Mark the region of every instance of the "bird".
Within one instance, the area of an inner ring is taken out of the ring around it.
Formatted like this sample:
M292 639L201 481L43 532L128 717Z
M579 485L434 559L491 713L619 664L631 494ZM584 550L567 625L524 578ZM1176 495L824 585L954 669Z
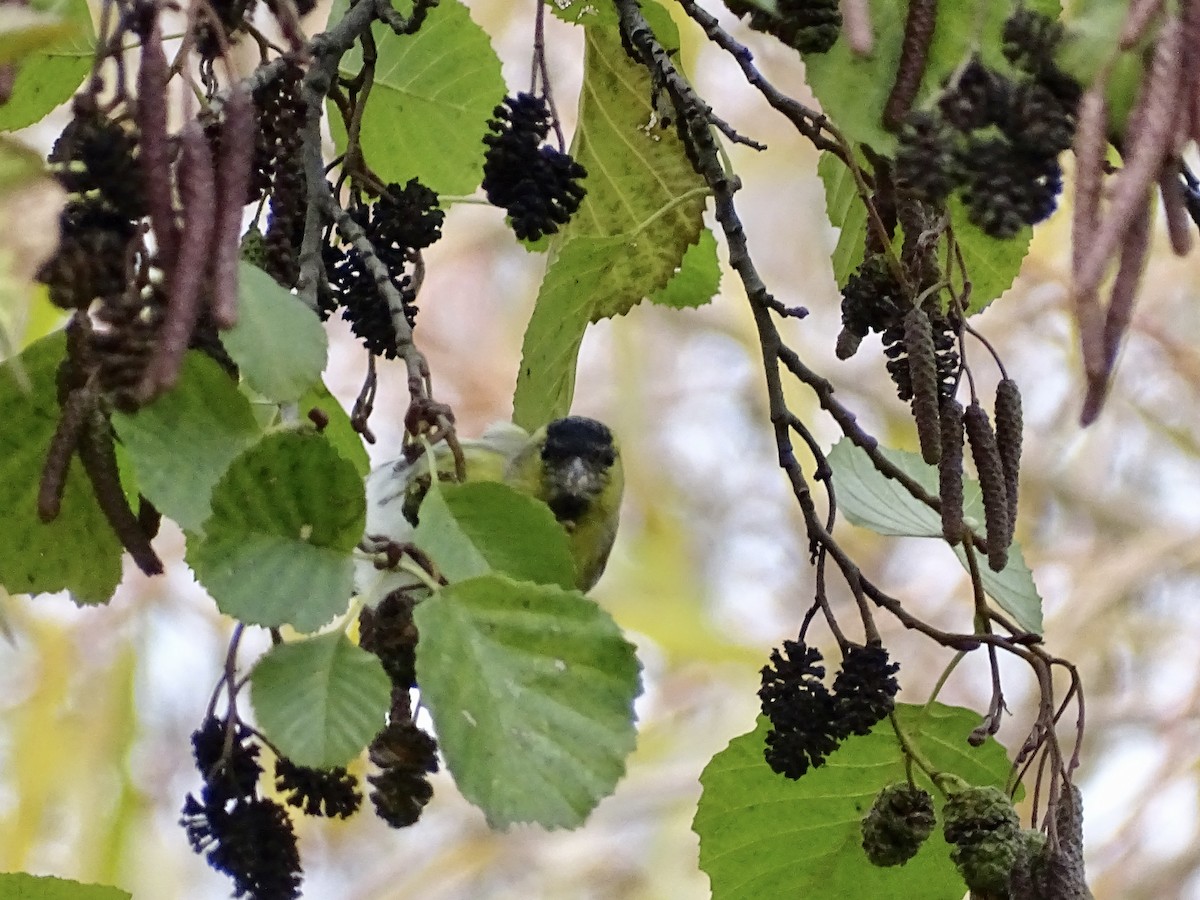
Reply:
M576 587L584 593L592 588L603 573L616 535L624 483L621 454L610 428L593 418L571 415L551 421L531 434L509 421L493 424L477 439L461 440L467 482L486 481L500 482L546 504L566 532L576 571ZM424 455L414 461L404 457L380 465L371 471L365 480L367 507L364 548L371 549L389 544L409 544L414 536L418 508L429 486L429 463ZM416 583L413 577L402 572L377 570L372 563L358 567L356 579L359 595L372 606L389 593ZM440 476L453 477L454 460L448 445L439 444L433 454Z

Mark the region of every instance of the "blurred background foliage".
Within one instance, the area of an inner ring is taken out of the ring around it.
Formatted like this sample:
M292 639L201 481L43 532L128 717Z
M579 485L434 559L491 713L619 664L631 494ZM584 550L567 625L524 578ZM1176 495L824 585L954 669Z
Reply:
M622 785L577 832L548 833L531 827L493 834L443 774L434 777L435 797L417 827L396 833L368 814L346 822L299 821L308 899L375 900L478 898L703 898L708 892L690 825L707 759L754 725L758 671L772 646L793 635L813 593L799 513L776 462L764 409L759 352L740 286L726 277L722 294L704 309L682 313L647 307L594 327L583 344L575 411L606 420L622 441L628 480L622 527L608 572L593 594L635 638L645 670L638 748ZM1027 429L1019 537L1046 603L1046 635L1054 652L1079 664L1087 690L1087 736L1082 768L1089 874L1097 900L1200 898L1200 307L1200 272L1194 259L1173 258L1161 228L1108 407L1098 424L1083 432L1076 423L1083 384L1067 303L1068 213L1039 227L1018 284L975 322L997 348L1024 392ZM194 900L227 896L227 881L191 852L177 821L184 794L198 787L188 741L215 683L230 628L181 565L182 536L169 528L159 542L163 556L176 562L164 579L148 580L132 568L111 605L80 610L67 597L0 598L8 640L0 645L0 871L26 870L118 885L139 898ZM810 318L788 323L786 336L805 359L831 378L862 421L888 445L914 449L911 419L887 380L876 337L847 363L833 356L839 305L828 256L837 237L827 224L814 151L752 95L728 60L700 46L690 28L681 50L717 113L771 148L763 154L735 146L729 154L744 183L740 209L761 270L782 303L807 306ZM430 251L416 338L430 360L438 396L452 404L466 436L509 414L523 334L544 263L515 245L495 209L460 203L448 212L444 240ZM964 571L939 542L883 538L841 524L844 545L882 584L937 627L968 627L971 600ZM511 88L525 83L533 4L473 0L473 16L492 34ZM893 627L885 633L908 703L925 700L950 653ZM722 17L778 87L811 103L795 53ZM372 458L394 456L407 395L400 366L383 362ZM578 84L582 35L551 19L548 50L563 112ZM347 407L357 392L365 360L341 322L333 322L329 385ZM984 710L991 691L985 661L978 653L952 675L940 699ZM1010 747L1024 735L1034 698L1026 671L1009 666L1006 694L1011 715L999 738ZM3 209L5 234L45 241L52 229L28 228L29 216L53 205L47 195L32 195ZM7 326L30 339L52 324L37 305L22 319L6 307ZM827 446L836 436L808 396L794 396L792 408L807 414ZM64 121L61 112L23 135L45 149ZM261 633L244 644L247 661L267 643Z

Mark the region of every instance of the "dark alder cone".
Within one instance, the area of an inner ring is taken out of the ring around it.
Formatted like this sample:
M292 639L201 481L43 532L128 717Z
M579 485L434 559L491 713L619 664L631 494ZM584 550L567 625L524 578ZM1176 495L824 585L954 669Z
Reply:
M247 896L253 900L292 900L300 897L301 869L298 849L291 821L284 809L272 801L261 799L240 800L228 808L218 805L201 805L191 795L185 801L182 822L195 853L205 853L210 866L233 879L235 897Z
M821 680L825 672L820 652L799 642L784 641L782 654L777 648L771 652L770 663L761 670L762 686L758 692L764 713L773 725L766 737L765 760L773 771L792 779L798 779L810 768L819 767L840 742L840 730L836 722L837 711L834 699Z
M961 182L956 153L957 137L940 116L928 111L915 111L909 115L898 137L898 146L895 163L895 176L898 187L914 198L933 204L940 204Z
M360 631L360 646L379 658L394 687L406 689L415 686L415 650L418 638L418 633L412 616L414 601L398 594L390 594L374 609L364 608L359 617Z
M833 684L833 695L835 704L836 726L841 736L868 734L875 725L892 712L899 685L894 676L899 669L899 664L890 662L886 648L873 643L865 646L851 646L847 652Z
M938 100L938 107L947 122L959 131L968 132L1005 122L1014 86L1008 79L984 65L978 57L973 57L959 74L957 80L943 91Z
M404 187L397 183L389 184L372 209L371 218L372 234L377 252L381 254L397 254L400 258L394 261L390 258L384 259L389 267L403 264L403 256L409 251L421 250L431 245L441 237L441 228L446 215L439 207L438 194L413 178Z
M489 125L490 133L482 139L488 149L485 153L483 187L489 202L508 211L516 237L525 240L537 240L545 234L554 234L576 212L586 192L580 183L587 175L586 170L570 156L544 143L551 125L550 113L545 98L519 92L494 109Z
M1022 7L1013 12L1004 23L1002 30L1002 51L1006 59L1017 68L1035 75L1052 63L1054 53L1063 36L1062 24L1026 7Z
M233 879L235 897L249 896L253 900L291 900L300 896L300 861L294 831L286 811L276 803L257 798L257 782L262 769L257 759L259 748L251 742L249 730L239 723L231 725L211 716L192 735L193 755L205 783L200 799L187 795L180 820L195 853L204 854L210 866Z
M427 777L438 770L436 741L410 721L404 722L393 721L374 739L369 750L369 760L382 771L367 778L373 789L370 796L377 815L393 828L404 828L416 823L434 793Z
M938 465L943 538L951 544L957 544L963 533L963 484L964 414L962 406L953 397L942 400L940 411L941 458Z
M1007 552L1011 537L1009 530L1009 512L1006 485L995 436L986 412L977 402L972 402L966 409L964 415L964 426L979 479L985 516L989 567L994 571L1001 571L1007 563Z
M907 783L896 783L884 787L876 797L868 814L862 821L862 846L872 864L881 867L902 865L914 856L931 833L936 822L932 797L924 790Z
M726 0L726 6L739 17L749 15L749 26L754 30L771 34L784 43L803 53L823 53L832 48L840 32L842 18L837 0L780 0L775 5L777 13L772 15L760 6L743 0Z
M912 408L923 460L930 465L936 464L940 458L941 443L939 420L939 390L937 364L932 327L928 315L919 307L913 307L904 318L904 339L912 388Z
M220 806L231 800L253 796L262 769L258 759L259 747L251 742L248 729L239 723L233 726L233 735L227 746L227 723L211 715L191 736L191 740L196 767L205 781L204 802Z
M65 205L60 215L60 241L55 253L42 265L37 278L48 286L49 299L62 309L87 309L95 299L121 294L125 289L127 280L127 252L136 232L128 220L100 202L89 200L77 200Z
M992 237L1006 239L1015 236L1023 226L1037 224L1054 212L1062 185L1062 173L1055 157L1024 152L1002 137L970 138L959 157L966 181L962 197L968 208L968 218Z
M840 359L847 359L855 353L863 338L871 331L883 331L899 321L901 289L883 257L877 255L867 257L857 271L851 275L842 291L841 311L843 327L837 342L837 354Z
M1009 528L1010 540L1015 531L1018 509L1019 487L1019 471L1023 438L1023 421L1021 396L1017 382L1006 378L998 383L994 408L997 446L1005 482L1009 513Z
M276 789L287 795L287 804L301 809L306 815L346 818L356 812L361 804L362 796L357 789L357 779L341 767L330 769L318 769L296 765L288 758L277 758L275 768L275 781Z
M380 291L374 278L366 268L358 251L348 247L345 251L331 250L326 260L331 306L342 306L342 318L351 324L351 330L371 353L393 359L398 353L396 331L388 301ZM398 276L389 268L392 284L400 295L406 320L410 327L414 324L417 311L415 294L408 276Z
M767 29L785 43L803 53L823 53L832 48L840 32L842 18L837 0L782 0L777 4L781 15L780 20L773 29Z
M1074 115L1050 89L1036 81L1030 80L1021 83L1013 93L1011 107L1002 128L1018 150L1037 156L1053 157L1070 148L1073 142L1076 122Z
M74 106L74 116L56 141L48 157L58 180L67 191L73 194L99 194L90 201L106 208L127 221L139 219L147 213L140 172L134 154L138 144L136 131L128 131L99 112L89 94L76 99Z
M388 301L380 289L380 285L357 250L337 245L332 231L326 238L322 251L327 277L327 295L318 290L319 310L324 319L338 307L342 307L342 318L350 324L353 332L370 352L391 359L398 353L396 328ZM368 207L360 206L350 210L351 216L362 229L376 252L377 259L386 268L391 285L399 294L405 320L410 328L414 326L417 313L416 298L410 279L404 272L409 249L396 243L399 226L380 221Z

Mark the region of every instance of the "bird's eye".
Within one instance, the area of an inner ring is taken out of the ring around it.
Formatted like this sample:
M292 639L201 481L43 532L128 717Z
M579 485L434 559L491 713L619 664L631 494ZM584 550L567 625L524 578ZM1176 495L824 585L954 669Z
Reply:
M616 457L615 451L611 448L606 448L600 452L599 458L601 462L605 467L609 467L614 464Z

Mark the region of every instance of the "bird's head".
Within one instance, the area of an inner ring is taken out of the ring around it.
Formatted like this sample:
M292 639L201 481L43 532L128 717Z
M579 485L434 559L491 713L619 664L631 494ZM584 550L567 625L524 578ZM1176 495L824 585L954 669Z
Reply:
M545 436L539 450L542 467L542 496L561 522L578 521L619 476L619 455L611 431L603 424L593 419L579 416L571 416L552 421L545 427Z

